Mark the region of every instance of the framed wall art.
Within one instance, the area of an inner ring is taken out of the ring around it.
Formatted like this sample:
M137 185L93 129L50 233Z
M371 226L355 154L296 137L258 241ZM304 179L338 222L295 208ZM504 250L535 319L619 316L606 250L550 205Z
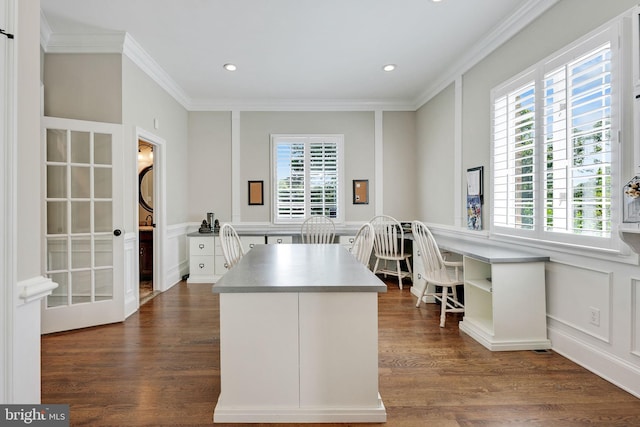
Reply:
M264 205L264 200L263 181L248 181L248 205Z
M353 204L369 204L369 191L368 180L359 179L361 180L353 180Z

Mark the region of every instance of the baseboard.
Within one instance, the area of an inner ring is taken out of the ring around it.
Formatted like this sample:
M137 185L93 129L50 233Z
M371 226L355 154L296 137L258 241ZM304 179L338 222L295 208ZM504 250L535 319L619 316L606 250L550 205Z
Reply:
M640 398L640 369L632 364L614 355L604 352L600 349L587 343L580 341L561 330L552 327L548 327L548 334L552 344L552 350L561 355L635 396Z

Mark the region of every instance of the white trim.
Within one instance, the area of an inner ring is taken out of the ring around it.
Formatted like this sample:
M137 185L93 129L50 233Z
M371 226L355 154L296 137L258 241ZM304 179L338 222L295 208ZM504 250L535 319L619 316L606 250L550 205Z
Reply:
M387 419L386 410L378 393L378 406L374 408L360 407L333 408L329 409L321 408L292 408L274 409L266 407L259 409L239 407L221 407L217 405L214 412L214 423L339 423L385 423Z
M19 296L23 304L32 302L43 298L51 294L53 290L57 288L58 284L54 282L49 278L42 276L38 276L33 278L18 282L18 288L20 291Z
M376 110L374 113L374 176L375 206L374 211L375 215L382 215L384 212L384 183L383 179L384 161L383 115L382 110Z
M555 352L568 359L574 362L615 385L639 398L640 398L640 368L612 354L605 352L599 348L583 341L580 341L559 328L548 326L548 336L553 344L552 348Z
M130 34L125 34L124 43L122 49L122 53L128 57L144 72L161 87L165 90L179 103L187 110L190 100L184 91L157 63L135 40Z
M454 94L454 184L454 225L461 227L466 221L465 215L466 211L463 207L463 199L466 192L462 191L463 149L462 133L463 117L462 107L463 99L463 78L460 76L455 79Z
M2 170L0 177L0 223L2 227L0 234L0 272L1 277L0 306L2 313L0 317L0 377L4 378L0 391L0 402L13 403L15 390L14 375L13 343L16 339L14 323L16 314L17 274L17 261L15 255L17 251L17 155L16 115L17 101L17 75L16 42L3 37L6 48L1 51L6 61L2 72L5 78L0 81L4 93L0 121L0 128L4 130L0 137L1 148L0 153L0 163ZM2 0L3 16L7 20L1 24L10 33L15 33L18 21L17 12L17 0Z
M355 99L351 100L333 99L248 99L240 101L233 99L201 100L197 99L192 101L184 107L189 111L227 111L231 110L244 111L282 111L286 112L295 111L316 111L321 112L332 111L372 111L376 110L395 111L416 111L415 105L411 100L401 101L391 101L376 99Z
M124 259L124 269L123 276L125 281L124 286L124 317L125 319L138 310L139 306L139 238L139 232L128 232L123 235L124 245L124 249L123 253Z
M138 147L138 140L142 140L153 145L154 159L153 158L154 170L154 180L153 184L154 192L154 206L153 219L156 226L154 229L153 271L154 285L154 290L165 291L171 286L165 282L166 277L164 273L165 257L167 245L166 192L166 157L165 153L166 141L154 134L140 127L135 127L135 142L134 146ZM136 191L134 195L135 200L131 200L135 211L134 218L138 218L138 192ZM132 166L133 170L137 170L137 150L133 150L133 161L136 165Z
M231 215L233 224L241 221L241 193L240 188L241 175L240 171L241 159L241 153L240 146L241 142L240 138L241 118L240 112L234 109L231 113L231 190L232 198Z

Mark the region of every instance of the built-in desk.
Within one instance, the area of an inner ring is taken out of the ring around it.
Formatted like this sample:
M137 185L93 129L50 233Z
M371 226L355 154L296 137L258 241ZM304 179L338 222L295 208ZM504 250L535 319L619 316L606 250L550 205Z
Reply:
M459 324L459 329L471 336L490 350L527 350L552 348L547 336L545 284L545 262L549 261L549 257L535 254L522 250L503 247L489 243L479 243L435 235L440 249L463 255L464 271L465 312L463 320Z
M386 422L386 411L378 391L378 292L386 292L386 285L341 245L280 244L256 246L250 251L212 287L212 292L220 294L220 356L221 392L214 410L214 421L250 423L265 422Z

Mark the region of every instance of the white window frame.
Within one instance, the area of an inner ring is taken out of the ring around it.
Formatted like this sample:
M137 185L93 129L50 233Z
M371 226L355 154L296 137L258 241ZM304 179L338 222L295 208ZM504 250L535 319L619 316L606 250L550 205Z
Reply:
M494 126L491 131L491 193L490 234L496 238L529 239L534 242L555 244L617 252L621 251L622 245L616 231L621 220L620 197L622 160L619 136L622 128L622 108L621 95L625 90L622 79L624 59L622 55L619 42L622 31L622 19L616 19L564 48L501 85L491 90L491 123L493 124L496 100L502 97L521 86L526 82L533 80L536 86L535 153L534 201L535 205L534 230L527 230L498 226L494 220L495 201L494 180ZM544 113L544 74L563 64L567 64L607 42L610 43L611 51L611 175L611 232L609 237L596 237L550 231L544 229L545 212L544 199L545 184L544 179L545 168Z
M304 220L310 216L310 203L309 188L305 187L304 205L305 217L287 218L282 218L278 216L278 206L277 202L278 194L277 159L277 148L280 143L296 141L305 145L305 183L309 183L309 144L321 140L326 140L336 143L337 155L337 178L338 182L337 197L337 210L336 217L331 219L336 223L344 223L344 218L345 204L344 199L345 189L344 166L344 134L271 134L271 156L272 196L271 200L272 206L272 222L275 224L301 224Z

